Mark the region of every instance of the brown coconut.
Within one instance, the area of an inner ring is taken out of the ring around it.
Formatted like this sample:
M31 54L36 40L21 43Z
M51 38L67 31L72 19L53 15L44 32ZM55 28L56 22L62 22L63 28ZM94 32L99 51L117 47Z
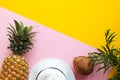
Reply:
M89 74L93 71L94 65L90 58L83 56L77 56L79 57L75 57L73 61L73 65L76 72L82 74L86 74L84 75Z

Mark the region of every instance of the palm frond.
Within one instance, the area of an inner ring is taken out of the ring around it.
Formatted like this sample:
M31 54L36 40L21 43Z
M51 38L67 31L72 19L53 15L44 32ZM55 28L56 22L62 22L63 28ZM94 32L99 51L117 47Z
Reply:
M116 67L119 72L120 70L120 48L116 48L114 44L110 44L114 41L114 37L115 38L117 34L114 32L111 33L110 29L108 29L107 31L106 29L105 35L105 39L106 43L105 46L100 46L103 48L101 49L97 48L98 52L95 52L89 53L89 56L91 59L95 64L95 67L97 65L101 65L99 64L104 65L100 67L100 69L99 67L97 71L104 69L104 74L109 68L114 67Z

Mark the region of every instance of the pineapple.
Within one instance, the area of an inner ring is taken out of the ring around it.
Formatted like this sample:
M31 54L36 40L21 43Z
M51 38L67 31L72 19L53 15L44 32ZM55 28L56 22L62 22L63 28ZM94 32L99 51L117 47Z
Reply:
M3 80L3 78L1 74L0 75L0 80Z
M120 48L116 47L115 44L112 43L116 40L113 38L115 38L117 34L115 33L117 32L111 32L111 31L109 28L105 33L105 38L106 44L104 46L100 46L103 48L99 49L101 48L97 48L98 52L95 52L89 53L89 58L91 58L91 59L94 64L94 66L98 65L102 64L101 65L98 69L97 71L105 69L104 70L104 74L108 69L112 68L114 70L112 74L113 75L109 77L111 78L107 80L120 80Z
M8 50L9 48L12 52L13 53L9 55L3 62L1 71L2 75L2 76L4 79L5 80L28 80L28 72L29 74L28 66L28 62L24 59L23 54L24 54L29 51L32 47L33 43L32 44L32 39L34 36L35 32L31 32L32 28L33 28L32 26L28 27L29 26L24 26L22 22L18 22L15 20L14 19L15 27L10 24L10 27L6 28L8 29L8 33L10 44L8 47Z

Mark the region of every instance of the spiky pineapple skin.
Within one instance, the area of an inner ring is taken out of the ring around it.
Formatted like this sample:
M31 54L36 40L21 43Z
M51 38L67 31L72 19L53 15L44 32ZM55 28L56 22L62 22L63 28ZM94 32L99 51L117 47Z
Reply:
M3 78L1 74L0 75L0 80L3 80Z
M8 56L4 61L2 65L2 67L1 72L4 78L7 78L7 80L28 80L28 71L29 73L28 67L28 63L24 58L24 57L12 54L13 55Z

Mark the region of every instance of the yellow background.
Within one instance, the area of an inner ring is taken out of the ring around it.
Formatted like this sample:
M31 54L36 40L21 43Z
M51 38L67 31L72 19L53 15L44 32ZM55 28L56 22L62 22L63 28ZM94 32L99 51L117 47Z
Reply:
M119 46L120 42L120 28L119 30L120 24L120 0L0 0L0 5L5 8L12 11L17 13L28 18L38 22L51 28L61 32L71 37L81 41L85 43L95 47L99 47L102 45L104 45L104 34L105 30L110 28L111 29L119 34L116 39L117 40L116 45Z

